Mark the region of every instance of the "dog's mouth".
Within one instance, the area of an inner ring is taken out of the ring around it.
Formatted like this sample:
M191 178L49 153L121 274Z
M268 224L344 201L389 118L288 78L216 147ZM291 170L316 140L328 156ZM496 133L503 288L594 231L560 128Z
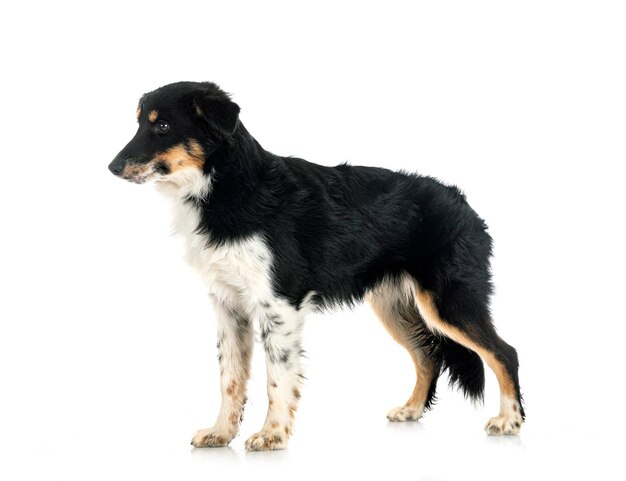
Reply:
M162 175L154 162L150 162L146 164L134 164L126 165L121 175L122 178L130 182L138 184L143 184L156 179Z
M164 151L159 151L152 157L125 157L120 153L109 166L109 170L115 175L125 180L138 184L143 184L155 180L168 180L173 176L186 177L189 172L202 173L204 166L204 151L198 142L193 139L177 144Z

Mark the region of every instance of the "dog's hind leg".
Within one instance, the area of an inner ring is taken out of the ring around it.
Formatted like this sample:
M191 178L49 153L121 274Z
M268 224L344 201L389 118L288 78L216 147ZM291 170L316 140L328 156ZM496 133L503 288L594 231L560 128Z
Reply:
M222 400L218 418L213 428L199 430L192 439L191 444L196 447L213 447L226 446L237 434L246 400L246 387L249 376L251 355L253 344L253 330L250 320L241 309L226 305L214 298L214 307L217 319L218 329L218 356L221 374L221 392Z
M437 380L440 373L442 362L441 353L438 348L438 341L426 326L412 300L407 298L404 292L392 283L384 282L366 296L374 311L393 338L408 351L414 363L416 374L416 383L411 396L405 404L391 410L386 417L391 421L415 421L420 419L425 409L430 408L434 399Z
M522 403L518 378L518 360L516 350L498 336L493 326L486 302L469 286L458 282L449 284L436 296L433 292L417 287L415 297L419 311L429 328L476 352L494 372L499 383L501 398L499 415L489 420L485 427L486 432L493 435L518 433L525 416Z

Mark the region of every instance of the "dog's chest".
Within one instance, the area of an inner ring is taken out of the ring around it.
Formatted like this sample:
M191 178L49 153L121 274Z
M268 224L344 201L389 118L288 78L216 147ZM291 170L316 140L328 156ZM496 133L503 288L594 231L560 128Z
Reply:
M234 301L253 304L262 303L273 297L272 292L270 274L271 253L260 236L256 236L219 245L209 245L209 234L197 233L200 217L196 207L187 203L180 203L175 207L174 227L184 237L186 246L186 259L195 270L199 273L206 284L210 293L219 297L225 301Z

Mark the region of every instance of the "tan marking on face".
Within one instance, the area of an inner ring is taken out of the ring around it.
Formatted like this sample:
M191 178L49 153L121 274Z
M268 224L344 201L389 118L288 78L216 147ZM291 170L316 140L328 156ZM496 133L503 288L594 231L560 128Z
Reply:
M289 436L291 432L289 428L289 427L286 426L284 429L286 435Z
M271 424L271 428L273 429L277 429L278 427L278 423L276 422L272 422Z
M516 397L515 386L503 363L498 360L494 353L479 345L465 332L458 328L447 323L441 319L437 310L431 293L418 288L416 292L416 298L420 313L428 324L454 341L476 352L487 364L494 372L498 381L502 395L512 398Z
M167 164L170 174L188 168L195 168L202 171L204 167L204 151L198 142L194 139L187 140L187 146L183 143L177 144L163 152L157 153L154 158L154 162L163 162Z
M148 120L153 123L157 120L158 116L158 112L157 110L153 110L149 113L148 118Z

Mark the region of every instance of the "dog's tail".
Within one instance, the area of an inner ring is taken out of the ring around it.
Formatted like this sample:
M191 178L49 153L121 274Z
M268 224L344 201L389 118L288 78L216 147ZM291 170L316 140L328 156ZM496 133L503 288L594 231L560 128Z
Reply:
M483 364L481 358L474 352L448 338L430 334L427 338L428 356L436 366L436 375L431 383L425 404L425 409L431 409L436 402L436 389L439 376L448 370L449 383L451 387L460 389L465 397L476 403L482 403L484 396L484 385L485 381Z
M485 378L483 362L477 353L455 342L448 338L441 338L440 349L442 357L442 372L448 370L449 382L451 387L460 389L463 392L464 396L474 402L482 403L484 398L484 392Z

